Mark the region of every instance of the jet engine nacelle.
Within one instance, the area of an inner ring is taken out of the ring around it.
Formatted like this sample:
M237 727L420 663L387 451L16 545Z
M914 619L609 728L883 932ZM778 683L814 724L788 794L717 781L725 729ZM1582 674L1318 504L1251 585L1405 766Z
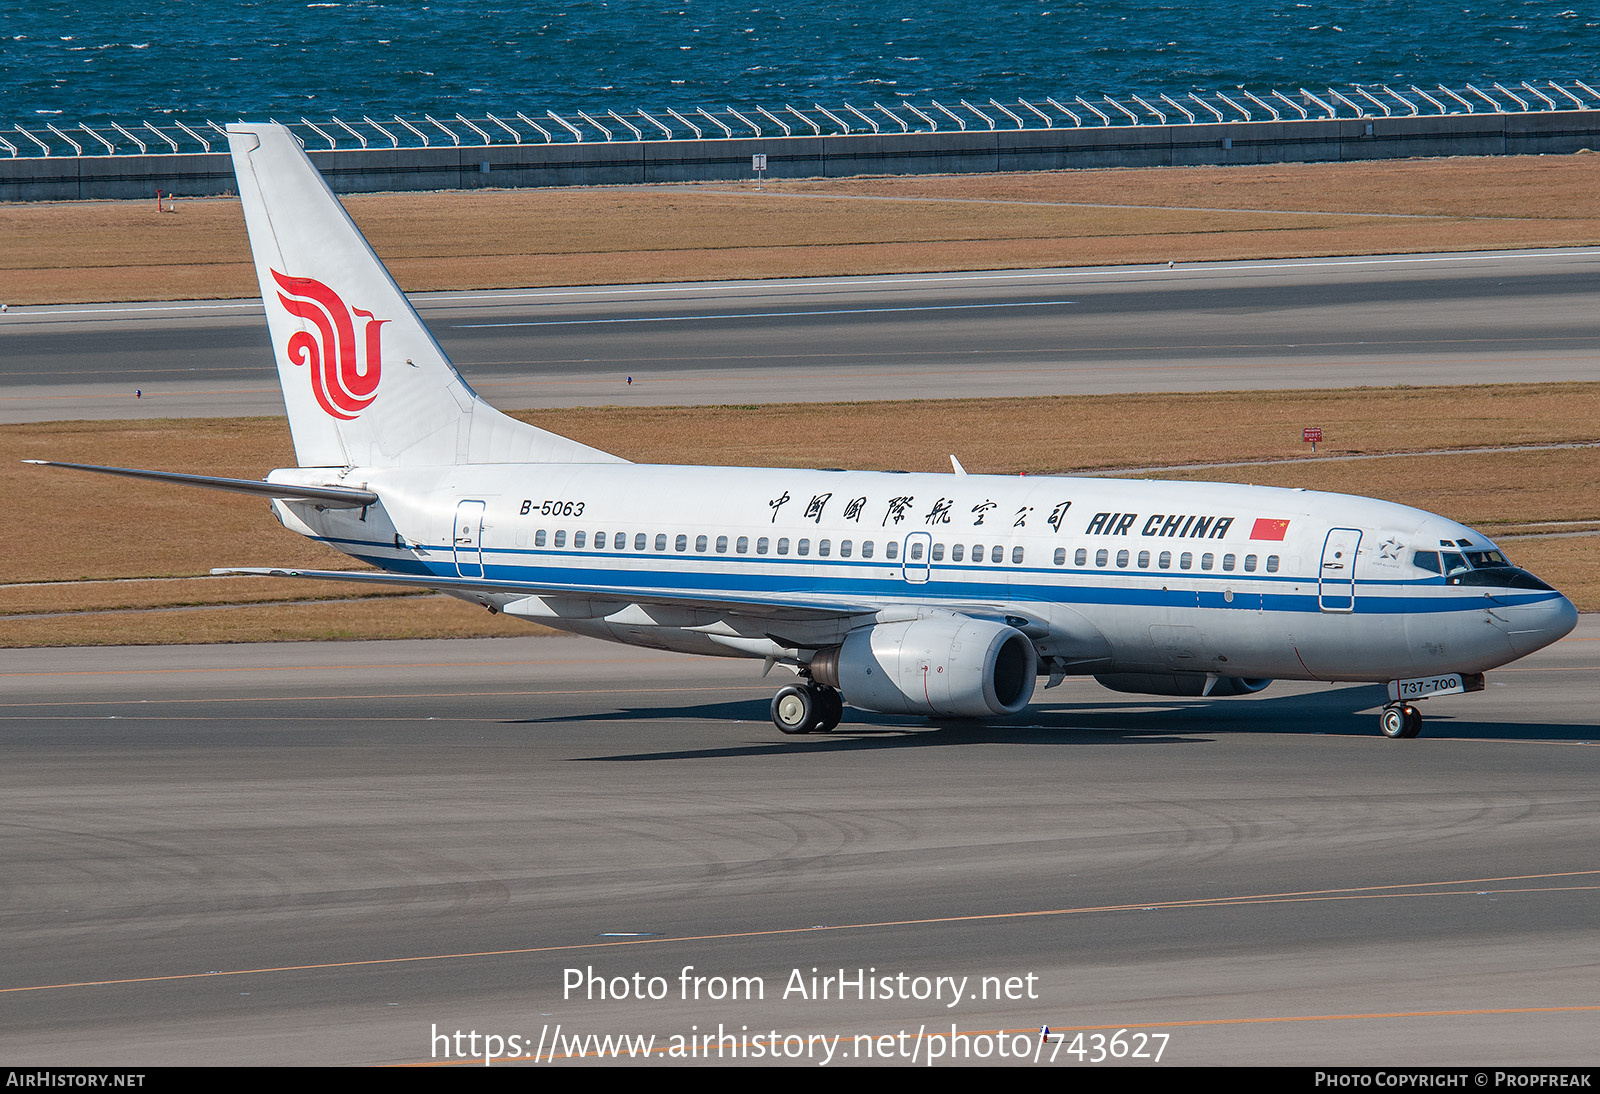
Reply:
M1206 689L1207 675L1196 673L1164 674L1120 673L1095 676L1096 681L1111 690L1128 693L1191 697L1209 696L1214 697L1243 695L1261 691L1271 683L1272 679L1233 677L1218 677L1208 693Z
M851 632L840 647L822 651L811 662L812 677L819 683L838 689L846 701L857 707L884 713L978 717L1015 714L1031 701L1038 665L1033 643L1019 630L1001 623L953 616L876 625Z

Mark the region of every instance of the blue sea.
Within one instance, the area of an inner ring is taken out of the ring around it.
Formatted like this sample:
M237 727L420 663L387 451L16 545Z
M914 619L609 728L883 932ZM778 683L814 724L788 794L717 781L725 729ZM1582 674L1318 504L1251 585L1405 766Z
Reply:
M962 0L737 3L646 0L575 0L569 3L344 0L340 2L5 0L0 5L0 129L110 120L317 118L435 114L439 116L709 107L914 101L1118 94L1242 88L1258 92L1380 83L1462 86L1469 82L1578 79L1593 83L1600 74L1600 6L1565 0L1518 0L1397 3L1141 2L1122 0L974 3Z

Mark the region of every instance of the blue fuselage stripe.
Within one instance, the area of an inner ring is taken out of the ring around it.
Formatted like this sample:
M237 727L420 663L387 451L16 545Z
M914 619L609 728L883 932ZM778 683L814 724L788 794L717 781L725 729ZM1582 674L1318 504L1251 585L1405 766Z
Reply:
M392 546L370 542L324 539L330 545L392 572L449 578L468 577L538 587L565 586L580 596L589 587L599 595L614 595L619 584L642 591L712 598L739 594L815 601L819 607L889 598L960 602L1032 602L1153 607L1188 607L1322 613L1330 606L1349 614L1348 585L1336 594L1317 588L1316 577L1187 571L1167 572L935 564L929 572L921 562L910 565L914 573L930 572L927 581L909 581L899 577L863 576L862 570L900 569L899 561L767 556L600 554L592 552L491 549L483 551L482 573L477 573L477 549L467 552L475 561L462 573L449 545L426 548L438 561L372 551ZM1484 589L1442 595L1444 578L1357 581L1354 613L1374 615L1476 611L1486 608ZM1493 590L1494 606L1534 605L1560 597L1551 590ZM1164 580L1204 584L1210 588L1170 589L1157 584ZM602 558L631 564L612 568L593 565ZM668 559L695 567L682 569L657 565ZM1000 580L970 580L967 574L990 574ZM770 573L773 566L806 572ZM1295 584L1306 591L1280 591ZM556 564L530 564L536 558Z

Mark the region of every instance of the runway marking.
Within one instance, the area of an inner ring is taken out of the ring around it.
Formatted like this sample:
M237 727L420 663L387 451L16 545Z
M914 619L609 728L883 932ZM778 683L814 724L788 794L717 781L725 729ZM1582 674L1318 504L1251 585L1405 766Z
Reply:
M1566 250L1489 252L1465 254L1289 260L1246 263L1194 263L1170 268L1163 264L1116 267L1067 268L877 277L752 280L670 285L610 286L601 288L512 291L497 293L436 294L427 298L429 303L481 301L497 303L505 300L698 292L783 288L843 288L924 284L983 282L1001 280L1079 279L1089 277L1129 279L1129 275L1142 276L1152 274L1168 276L1226 272L1379 265L1415 265L1439 263L1557 258L1592 258L1600 256L1600 250L1579 248Z
M1402 219L1510 221L1537 221L1545 218L1496 216L1469 214L1418 214L1324 210L1271 209L1247 207L1219 207L1032 200L851 194L839 194L811 191L763 190L768 198L807 199L833 201L872 201L898 203L959 204L1154 211L1199 212L1231 214ZM688 192L727 196L754 197L750 191L704 188L692 184L680 188Z
M1084 914L1237 907L1318 901L1485 895L1526 892L1576 892L1600 890L1600 884L1524 888L1486 889L1480 887L1509 882L1570 878L1600 878L1600 870L1575 871L1273 893L1021 911L728 932L714 934L597 941L457 953L361 959L247 969L220 970L0 988L0 994L192 980L229 976L255 975L524 955L625 947L779 937L802 934L1044 918Z
M116 307L77 308L73 306L31 309L26 307L15 309L13 323L31 318L43 316L59 316L72 317L84 315L138 313L172 313L179 312L252 310L264 314L264 307L259 300L233 303L213 301L198 301L191 303L139 303Z
M134 403L135 407L146 406L154 399L206 396L233 396L243 394L280 394L282 389L274 387L254 389L247 388L207 391L148 392ZM32 400L96 399L121 401L133 397L121 392L107 392L100 394L31 395L0 396L0 401L11 402L26 402Z
M1071 305L1078 302L1067 300L1025 301L972 304L887 307L847 309L823 309L754 313L710 313L694 315L651 316L589 319L524 321L469 324L454 324L451 329L487 329L665 322L844 315L900 313L1058 306Z
M421 293L412 298L419 311L477 301L492 303L521 299L721 292L743 289L859 287L865 286L1098 277L1126 278L1130 275L1189 275L1201 273L1383 265L1393 266L1558 258L1593 258L1600 254L1593 248L1434 255L1357 257L1234 263L1191 263L1173 267L1157 265L1002 271L897 277L759 279L666 285L624 285L566 289ZM54 307L14 309L7 318L12 326L40 317L71 317L109 314L252 310L264 313L260 301L221 302L198 301L190 303L166 302L133 303L115 307Z
M1079 363L1065 360L1043 367L1007 367L984 364L984 376L1077 376L1101 373L1177 374L1200 379L1215 371L1278 370L1284 371L1403 367L1452 368L1461 362L1445 360L1419 362L1411 358L1378 357L1340 360L1254 361L1227 357L1174 364L1137 364L1118 361ZM727 372L700 368L678 375L635 374L633 388L654 384L700 384L733 380L780 385L792 383L793 377L754 367ZM811 373L807 378L816 381L859 381L864 378L885 379L971 378L971 367L898 369L890 365L861 365L858 372ZM602 386L619 388L617 394L626 394L619 381L593 373L568 378L512 377L475 379L474 386L485 389ZM1594 355L1586 354L1495 356L1475 359L1481 364L1494 363L1510 365L1592 363ZM1307 345L1231 344L1218 346L1152 346L1112 347L1117 352L1171 353L1189 349L1270 350L1298 349ZM869 355L812 353L785 355L802 361L823 358L912 357L916 353L877 352ZM1070 355L1099 352L1099 348L1060 347L1050 350L1022 350L1019 355L1055 354ZM740 355L735 358L697 358L693 361L736 359L764 361L776 358ZM657 358L635 358L633 364L664 360ZM629 361L615 363L617 370L627 370ZM997 351L969 351L973 357ZM926 396L923 400L950 398L946 396ZM1501 380L1483 380L1473 384L1497 383ZM1035 396L1006 396L1017 399Z
M920 354L877 351L870 354L747 354L691 358L639 358L575 361L564 359L522 362L525 366L542 368L575 363L589 365L592 371L568 377L478 375L472 383L481 390L538 391L549 388L616 388L619 396L647 385L725 383L730 380L779 386L793 382L790 376L757 367L726 372L696 368L683 375L635 375L633 388L624 390L620 381L594 370L601 365L625 372L630 366L652 363L669 367L672 361L688 361L695 365L708 361L748 360L754 362L840 358L856 360L914 357ZM1179 374L1202 381L1211 371L1380 369L1386 367L1426 367L1444 370L1460 362L1391 358L1243 361L1231 357L1172 364L1083 363L1065 360L1050 366L1030 368L984 365L986 376L1076 377L1097 374ZM1362 345L1357 342L1275 344L1263 343L1113 347L1059 347L1049 350L1013 350L1015 356L1036 356L1042 352L1075 357L1098 352L1176 353L1187 350L1276 351ZM889 371L889 365L861 364L857 372L812 373L810 379L817 382L907 378L972 377L971 369L958 367ZM193 391L179 388L164 392L147 392L138 408L160 399L165 407L192 398L249 395L280 395L277 387ZM123 402L132 397L120 391L86 393L0 395L0 404L58 401ZM1479 364L1536 364L1592 363L1593 354L1500 356L1477 358ZM1417 345L1498 344L1505 339L1418 340ZM1566 336L1525 341L1578 341ZM1003 351L964 351L974 356ZM512 409L542 410L551 408L535 406ZM1384 340L1382 346L1396 345L1395 340Z

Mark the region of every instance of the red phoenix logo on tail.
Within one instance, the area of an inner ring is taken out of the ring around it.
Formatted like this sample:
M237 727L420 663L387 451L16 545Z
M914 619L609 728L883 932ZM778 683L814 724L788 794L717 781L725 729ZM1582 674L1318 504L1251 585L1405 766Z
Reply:
M351 421L374 400L381 374L380 327L389 320L374 319L371 312L348 308L336 292L315 279L288 277L275 270L271 271L281 290L278 298L288 312L315 325L316 334L303 330L295 332L287 341L286 351L293 364L309 366L313 391L320 406L330 416ZM354 317L367 319L364 329L364 351L358 355Z

